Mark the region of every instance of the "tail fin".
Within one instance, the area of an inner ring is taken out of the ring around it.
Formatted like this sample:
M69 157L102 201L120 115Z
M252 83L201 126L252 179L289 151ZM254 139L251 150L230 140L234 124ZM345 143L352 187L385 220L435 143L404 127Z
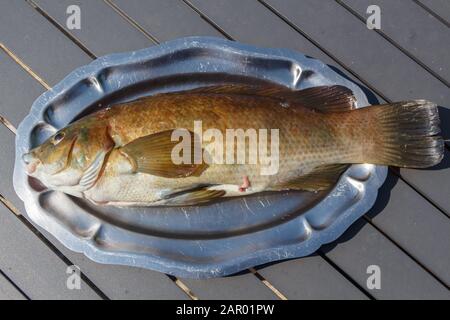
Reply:
M377 140L377 145L371 156L377 163L382 164L403 167L423 168L432 166L437 164L442 160L444 151L444 143L442 137L438 135L440 132L438 110L436 104L423 100L413 100L369 107L374 112L380 134Z

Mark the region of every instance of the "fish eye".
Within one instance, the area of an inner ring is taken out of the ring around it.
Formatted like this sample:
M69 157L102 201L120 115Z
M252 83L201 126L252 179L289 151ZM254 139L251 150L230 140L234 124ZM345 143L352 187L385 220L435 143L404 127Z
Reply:
M59 132L54 136L52 141L55 146L57 144L64 139L65 135L65 133L63 132Z

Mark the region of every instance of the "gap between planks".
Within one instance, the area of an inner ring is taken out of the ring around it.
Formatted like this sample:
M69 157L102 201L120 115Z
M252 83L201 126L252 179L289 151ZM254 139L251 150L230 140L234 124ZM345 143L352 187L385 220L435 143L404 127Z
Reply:
M91 57L91 58L96 60L97 56L90 50L78 39L68 32L54 19L49 15L32 0L24 0L47 20ZM108 5L119 15L135 28L143 33L150 40L155 44L161 43L153 36L144 30L141 26L122 10L109 0L102 0ZM17 63L45 88L49 91L51 88L49 84L48 84L40 77L24 62L15 54L5 46L2 43L2 49ZM287 300L287 298L266 279L261 276L255 269L247 269L268 288L272 291L274 295L283 300ZM197 300L199 299L186 284L184 284L181 280L174 276L166 274L179 288L193 300ZM4 204L8 203L12 206L8 208L17 215L21 215L20 210L15 209L9 201L2 196L0 199ZM5 123L11 124L10 130L16 133L16 129L6 118L2 117L0 119L5 119Z
M88 47L81 42L78 38L74 36L69 32L65 30L63 26L59 24L56 20L52 18L41 8L32 0L25 0L28 4L40 14L49 22L53 25L68 38L73 42L82 50L89 56L93 59L97 58L96 57Z
M150 40L155 44L159 44L160 42L157 38L148 32L142 27L124 11L114 3L110 0L103 0L106 4L112 8L116 13L124 19L135 28L141 32L142 33Z
M400 252L401 251L425 271L429 273L433 278L443 286L448 289L450 289L450 286L448 285L441 279L432 271L430 270L421 262L406 250L380 228L376 225L371 223L371 218L369 217L365 214L363 217L365 221L366 221L370 224L381 234L399 248Z
M0 123L1 123L6 126L9 130L15 134L16 134L16 129L14 125L7 119L1 115L0 116Z
M251 268L247 269L254 275L267 287L281 300L288 300L286 296L283 294L273 285L265 278L260 274L259 274L255 268L251 267Z
M229 40L235 41L234 40L230 35L211 19L207 16L204 14L197 8L188 0L181 0L184 4L199 15L201 19L202 19L214 28L226 38Z
M2 43L0 41L0 48L18 64L26 71L36 80L44 87L48 90L50 90L50 86L39 77L30 67L23 63L23 61Z
M431 69L424 63L417 58L411 53L400 45L386 34L382 31L377 29L373 29L373 30L405 55L408 57L438 80L442 83L448 87L450 87L449 81L447 81ZM359 20L365 24L366 22L365 18L348 5L341 0L335 0L335 2L341 6L354 16Z
M439 21L449 28L450 28L450 22L446 20L446 19L442 17L420 1L421 0L411 0L415 3L428 13L434 17Z
M24 217L20 211L10 201L0 194L0 202L20 220L29 230L33 233L55 254L69 267L75 264L68 258L53 244L29 221ZM109 300L109 297L98 288L84 273L80 272L80 277L101 299L105 300Z
M16 283L4 272L0 269L0 276L1 276L15 289L27 300L31 300L31 299Z

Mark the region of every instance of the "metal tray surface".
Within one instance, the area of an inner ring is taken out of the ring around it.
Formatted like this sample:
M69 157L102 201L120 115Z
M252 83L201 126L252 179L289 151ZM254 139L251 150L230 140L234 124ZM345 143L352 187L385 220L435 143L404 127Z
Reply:
M187 37L134 52L108 55L97 59L88 65L78 68L50 90L44 93L33 103L30 113L21 123L17 131L14 182L15 191L24 202L28 217L54 236L67 247L101 263L128 265L152 269L184 278L205 278L229 275L253 266L277 260L305 256L317 250L321 245L335 240L357 219L370 209L386 176L387 168L367 164L350 166L333 189L326 193L292 192L267 193L226 200L208 205L187 207L120 208L95 206L87 201L43 188L37 181L27 176L21 158L22 154L42 142L57 130L82 116L115 103L132 100L147 95L221 83L273 82L297 90L320 85L343 85L353 90L359 108L368 105L367 97L357 85L338 74L322 62L290 50L260 48L211 37Z

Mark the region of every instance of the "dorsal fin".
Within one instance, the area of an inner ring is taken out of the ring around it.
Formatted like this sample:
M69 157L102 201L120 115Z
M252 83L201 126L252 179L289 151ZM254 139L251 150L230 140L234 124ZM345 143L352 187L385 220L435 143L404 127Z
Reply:
M265 85L229 84L224 84L197 88L185 91L173 92L177 94L183 93L188 94L217 94L240 95L245 95L262 96L280 100L294 106L298 105L318 111L323 112L336 112L352 110L355 106L356 99L353 95L351 90L343 86L338 85L328 86L321 86L295 91L283 86L271 84Z
M350 89L339 85L335 85L333 86L319 86L306 89L295 92L295 97L294 101L305 107L307 107L322 112L337 112L348 111L356 108L356 99Z

